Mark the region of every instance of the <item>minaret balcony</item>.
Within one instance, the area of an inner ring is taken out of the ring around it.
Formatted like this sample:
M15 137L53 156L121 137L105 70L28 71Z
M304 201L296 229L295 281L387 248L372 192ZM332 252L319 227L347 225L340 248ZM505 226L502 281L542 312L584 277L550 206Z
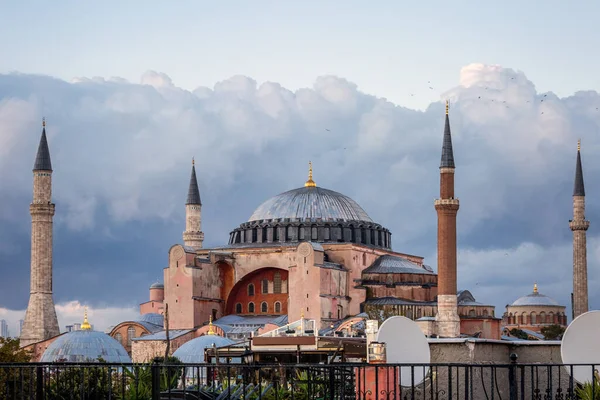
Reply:
M583 220L570 220L569 223L570 229L573 231L579 231L581 230L585 231L589 228L590 222L582 219Z
M437 199L434 201L434 205L436 210L458 210L459 206L459 199L457 198L452 198L450 199Z

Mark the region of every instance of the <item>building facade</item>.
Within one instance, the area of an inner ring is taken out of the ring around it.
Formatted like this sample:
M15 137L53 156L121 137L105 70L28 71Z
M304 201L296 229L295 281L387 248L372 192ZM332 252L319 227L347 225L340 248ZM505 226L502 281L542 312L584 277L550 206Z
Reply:
M503 322L504 328L508 330L515 329L526 330L540 333L542 328L552 325L559 325L566 328L567 322L566 307L560 304L553 299L540 293L536 283L533 288L533 292L516 300L506 307L506 311L503 316Z

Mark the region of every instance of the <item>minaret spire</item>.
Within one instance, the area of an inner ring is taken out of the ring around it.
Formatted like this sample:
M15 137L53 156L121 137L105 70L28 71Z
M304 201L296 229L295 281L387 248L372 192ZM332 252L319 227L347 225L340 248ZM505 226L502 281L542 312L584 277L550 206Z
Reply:
M568 222L573 234L573 300L572 305L574 318L588 311L588 290L587 267L587 243L586 232L589 228L590 222L585 219L585 192L583 175L581 157L581 142L578 141L575 176L573 196L573 219Z
M434 203L438 219L437 249L438 279L437 313L436 317L438 337L454 338L460 336L460 319L458 315L457 300L457 253L456 218L459 207L459 200L455 198L454 187L455 166L453 152L449 119L449 106L447 101L440 170L440 197Z
M308 180L306 181L304 186L307 187L316 187L316 184L313 179L313 174L312 163L313 162L309 161L309 169Z
M20 339L20 346L22 347L59 335L59 328L53 298L53 287L52 283L53 267L52 259L53 251L53 218L55 211L55 206L52 202L52 168L45 128L45 118L42 122L42 133L33 169L33 200L30 206L30 214L32 219L31 254L30 297L24 321Z
M201 230L201 210L202 206L199 188L196 175L195 164L195 160L192 158L192 167L186 204L186 229L183 234L184 245L195 249L202 249L204 234Z

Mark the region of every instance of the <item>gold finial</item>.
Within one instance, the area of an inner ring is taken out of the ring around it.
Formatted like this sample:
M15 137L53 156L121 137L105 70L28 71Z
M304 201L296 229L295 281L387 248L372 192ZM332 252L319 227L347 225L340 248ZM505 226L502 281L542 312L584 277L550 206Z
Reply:
M537 283L534 283L534 286L533 293L536 293L537 295L538 291Z
M193 156L192 161L192 165L194 166L195 165L195 161Z
M212 321L212 314L209 318L209 329L207 333L209 335L213 335L215 334L214 327Z
M45 117L43 117L42 124L42 125L45 129L46 124L45 119Z
M445 110L446 115L449 115L449 102L450 101L446 100L446 110L445 108L446 112Z
M312 163L313 162L309 161L309 174L308 179L305 183L305 187L316 187L316 183L313 180L313 176Z
M84 309L84 320L80 328L82 330L91 330L91 326L88 321L87 310L87 305Z
M577 150L579 152L581 148L581 139L578 139Z

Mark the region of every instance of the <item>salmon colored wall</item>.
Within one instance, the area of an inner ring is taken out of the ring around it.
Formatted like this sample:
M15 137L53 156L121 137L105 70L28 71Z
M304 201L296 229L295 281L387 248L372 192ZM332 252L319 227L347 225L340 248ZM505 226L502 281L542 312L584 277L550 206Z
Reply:
M500 330L501 324L501 319L477 319L472 318L468 319L460 319L460 333L470 335L472 335L478 332L482 332L480 338L500 340L501 336Z
M130 356L131 354L132 348L131 344L128 344L128 329L132 326L135 330L135 332L131 339L149 334L150 332L145 328L141 325L133 321L128 322L123 322L113 328L109 335L119 342L125 349ZM117 334L121 334L121 340L117 339Z
M287 290L288 272L284 270L275 268L264 268L247 275L239 282L234 286L227 301L226 314L237 314L236 309L236 304L240 303L242 306L242 314L258 314L281 315L287 314L288 304L288 295ZM281 273L282 287L282 293L274 293L273 286L274 276L276 272ZM267 302L268 310L266 313L261 311L261 302ZM268 284L268 293L263 293L263 280L267 280ZM254 303L255 309L253 313L249 312L248 306L250 302ZM248 288L250 284L254 285L254 295L249 295ZM281 307L280 312L275 312L275 303L280 301Z

